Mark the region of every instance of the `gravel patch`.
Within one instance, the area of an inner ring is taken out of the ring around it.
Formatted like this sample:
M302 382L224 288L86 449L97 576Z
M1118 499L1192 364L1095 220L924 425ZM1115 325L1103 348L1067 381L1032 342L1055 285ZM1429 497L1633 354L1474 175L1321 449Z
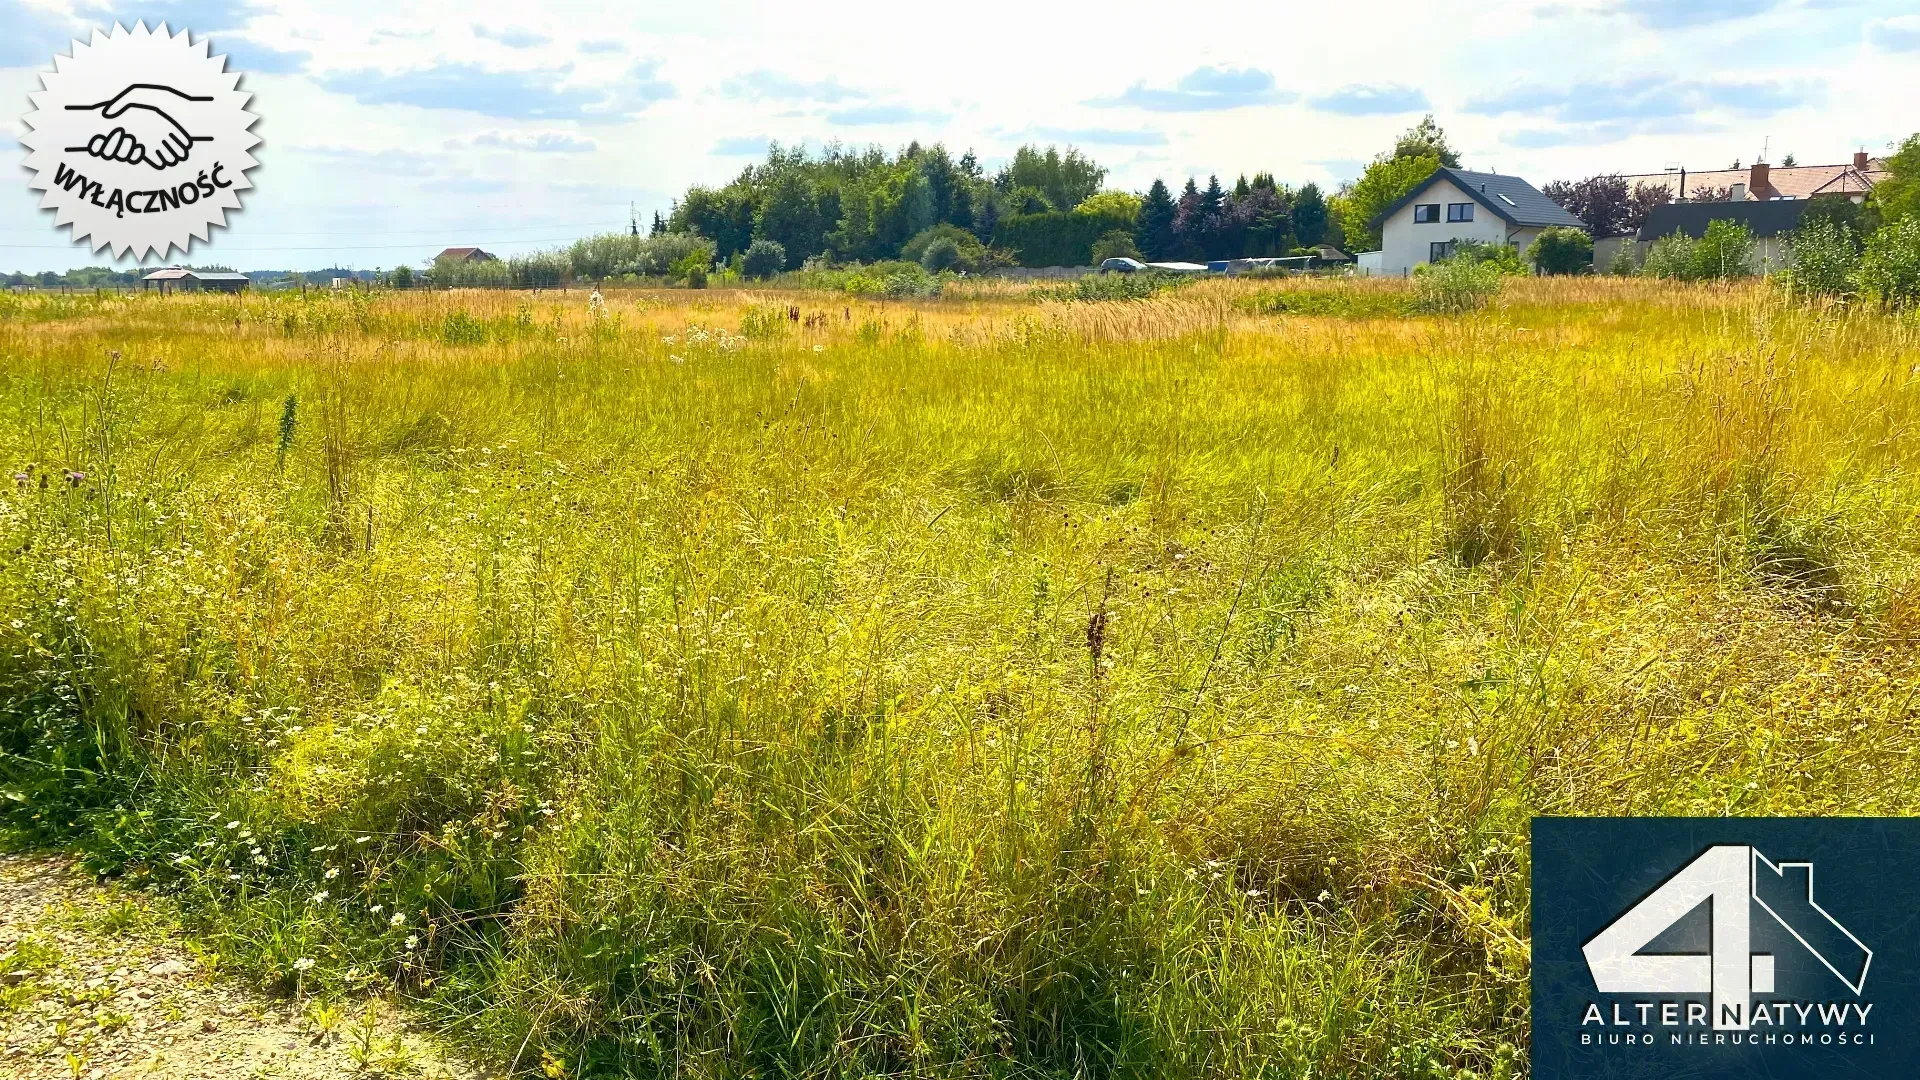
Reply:
M97 884L65 858L0 854L0 1075L16 1080L104 1080L121 1077L178 1077L199 1080L251 1080L257 1078L419 1077L428 1080L478 1080L491 1075L459 1062L424 1033L408 1028L392 1004L378 999L324 1004L273 998L204 969L158 904L136 893Z

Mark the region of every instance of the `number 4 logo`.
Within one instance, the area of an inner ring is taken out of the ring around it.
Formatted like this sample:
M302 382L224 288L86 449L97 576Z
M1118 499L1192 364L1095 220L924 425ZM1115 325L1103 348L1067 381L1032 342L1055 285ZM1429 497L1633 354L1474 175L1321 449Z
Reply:
M1601 993L1710 994L1712 1023L1716 1030L1747 1030L1752 994L1774 992L1774 956L1751 951L1751 914L1756 903L1857 996L1861 993L1873 952L1814 902L1812 863L1773 863L1748 845L1719 845L1708 848L1585 944L1583 950L1597 988ZM1711 945L1707 955L1644 955L1639 951L1703 902L1710 903Z

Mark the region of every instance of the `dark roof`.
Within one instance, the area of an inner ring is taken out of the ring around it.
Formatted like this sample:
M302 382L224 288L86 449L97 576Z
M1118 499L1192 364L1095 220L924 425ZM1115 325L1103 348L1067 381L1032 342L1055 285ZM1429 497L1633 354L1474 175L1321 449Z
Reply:
M1796 229L1811 200L1806 199L1784 199L1764 201L1721 202L1682 202L1661 204L1652 209L1637 235L1637 240L1646 241L1678 232L1695 239L1703 237L1708 223L1714 220L1730 220L1744 223L1756 238L1774 237Z
M435 259L454 259L466 261L496 261L494 256L478 247L461 246L444 249Z
M1443 178L1450 181L1500 218L1515 226L1564 226L1587 229L1586 223L1558 205L1520 177L1502 174L1477 172L1441 167L1407 194L1372 219L1369 227L1378 228L1384 221Z
M141 281L171 281L191 279L202 281L248 281L247 275L231 272L221 272L201 271L178 267L169 267L154 271L144 276Z

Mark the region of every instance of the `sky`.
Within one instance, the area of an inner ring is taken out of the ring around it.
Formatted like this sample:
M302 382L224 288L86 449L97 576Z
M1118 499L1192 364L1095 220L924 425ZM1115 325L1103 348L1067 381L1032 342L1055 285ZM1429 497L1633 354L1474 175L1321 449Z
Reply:
M1284 182L1338 186L1430 111L1470 167L1520 175L1537 184L1605 172L1699 171L1793 154L1801 164L1841 162L1920 130L1920 15L1913 0L1516 0L1497 4L1400 1L1045 4L982 0L945 4L853 0L579 3L250 0L0 0L0 92L18 137L41 71L93 27L138 20L189 29L243 73L262 140L245 207L188 258L252 269L420 266L446 245L477 245L502 255L560 246L584 234L625 228L633 205L644 224L691 184L721 185L777 143L899 147L914 139L975 151L991 169L1024 142L1073 144L1109 168L1108 186L1141 191L1153 181L1268 171ZM19 167L10 194L0 199L0 271L63 269L109 262L56 230Z

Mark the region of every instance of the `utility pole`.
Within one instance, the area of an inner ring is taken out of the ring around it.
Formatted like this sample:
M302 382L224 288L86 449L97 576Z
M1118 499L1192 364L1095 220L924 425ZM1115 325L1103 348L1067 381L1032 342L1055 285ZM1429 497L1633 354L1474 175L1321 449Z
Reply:
M639 236L637 220L637 204L630 201L630 235L637 238Z

